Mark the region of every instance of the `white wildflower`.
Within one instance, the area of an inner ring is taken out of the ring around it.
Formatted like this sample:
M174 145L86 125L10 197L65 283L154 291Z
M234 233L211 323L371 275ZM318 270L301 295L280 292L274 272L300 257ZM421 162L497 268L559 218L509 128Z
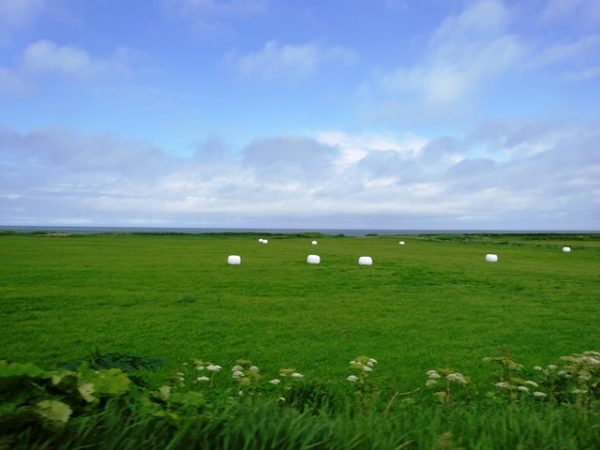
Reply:
M207 370L215 372L218 372L222 370L222 367L219 365L211 364L207 366Z
M437 371L433 370L430 370L426 373L429 378L433 379L437 379L441 378L441 376Z
M533 396L537 398L545 398L548 396L544 392L536 391L534 393L533 391Z
M361 369L365 372L370 372L374 370L372 368L368 366L365 366Z
M560 376L565 376L567 375L567 371L563 370L560 371L556 374Z
M370 361L367 361L366 364L367 366L372 367L373 367L374 363Z
M259 372L259 368L256 366L254 365L250 367L249 370L249 371L258 372Z
M210 378L206 376L201 376L197 378L197 381L210 381Z
M291 374L291 377L296 378L298 378L299 379L304 377L304 375L298 372L295 372Z
M463 374L456 372L455 373L451 373L446 376L448 380L453 382L457 382L461 384L468 384L468 382L466 378Z
M232 375L233 378L238 379L244 377L244 375L245 375L243 371L237 370L239 371L234 371Z
M549 370L555 370L559 367L555 366L557 365L551 364L547 366Z
M348 363L352 365L356 364L356 361L355 360L352 360Z
M241 371L243 370L243 367L240 365L237 365L233 366L231 370L232 372Z
M358 381L359 378L357 376L353 375L349 375L346 379L350 382L354 382Z
M577 389L575 389L570 392L573 394L583 394L587 393L587 390Z
M202 371L206 368L204 367L206 366L198 365L195 367L197 369L195 370Z
M508 389L511 387L510 383L506 382L507 381L503 381L495 384L496 387L503 389Z
M282 381L279 379L274 379L270 380L270 383L274 385L276 385L280 383Z
M533 387L538 387L538 384L535 382L530 380L526 380L528 381L525 381L525 385L526 384Z
M541 371L543 370L541 366L537 365L532 368L537 371Z
M529 388L525 386L519 386L516 388L520 391L524 392L528 392L529 390Z
M372 364L376 364L379 362L374 358L369 358L369 362L371 362Z
M435 385L438 383L437 380L434 379L430 379L424 384L428 387Z

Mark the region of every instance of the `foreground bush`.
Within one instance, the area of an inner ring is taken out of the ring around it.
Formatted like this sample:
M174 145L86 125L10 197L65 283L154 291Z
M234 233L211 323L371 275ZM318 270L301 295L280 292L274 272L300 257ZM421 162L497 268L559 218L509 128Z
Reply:
M0 362L0 448L97 448L105 449L222 448L241 449L284 448L361 449L380 448L435 449L600 448L600 353L587 352L562 358L559 363L526 371L518 362L506 357L486 358L499 369L489 391L477 392L468 376L449 368L432 369L425 374L423 385L405 393L385 389L373 382L378 362L370 357L359 357L349 363L349 375L343 383L327 384L305 379L302 373L293 368L283 368L273 377L264 376L253 362L241 360L228 370L213 362L194 359L171 377L168 383L155 390L145 388L131 381L129 375L117 368L94 369L84 362L77 370L46 371L30 364Z

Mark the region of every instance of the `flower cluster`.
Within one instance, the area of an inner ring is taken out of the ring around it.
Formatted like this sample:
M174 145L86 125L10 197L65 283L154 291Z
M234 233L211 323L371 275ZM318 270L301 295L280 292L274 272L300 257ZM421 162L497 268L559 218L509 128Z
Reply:
M451 394L453 393L452 384L462 385L466 385L470 384L470 379L461 373L449 368L437 369L439 370L432 369L426 372L428 380L424 383L426 387L436 387L442 389L433 393L442 403L450 403L452 398Z
M353 383L357 383L363 384L368 376L373 372L375 367L378 362L376 359L370 357L364 356L360 356L349 362L350 367L355 373L350 375L346 378L349 382Z
M526 395L532 394L535 399L543 399L547 397L546 393L539 390L539 384L532 380L523 380L519 378L512 378L511 381L500 381L495 384L496 388L509 394L514 399L517 394Z
M557 370L555 374L542 371L541 374L544 375L543 381L552 391L563 394L557 397L564 397L564 394L577 396L586 395L592 393L600 394L600 352L588 351L581 354L575 354L568 356L560 357L567 364L561 370Z
M184 362L180 371L174 373L170 378L174 380L173 387L179 390L188 390L197 388L199 386L212 386L214 377L216 373L221 371L222 367L220 365L216 364L196 358L191 358L192 364Z
M248 386L257 383L261 378L260 372L259 368L255 365L253 365L251 361L243 359L237 360L235 365L231 368L232 378L238 381L241 386Z
M304 379L304 375L296 370L295 368L282 368L279 372L279 378L270 379L269 383L275 386L278 386L278 389L276 390L279 394L278 400L281 402L285 402L289 398L289 393L293 388L293 387Z
M483 358L485 362L495 363L499 369L496 380L486 394L490 398L498 400L507 399L511 402L533 400L538 401L581 402L600 396L600 352L588 351L584 353L561 357L562 363L544 366L534 366L532 370L525 370L523 365L506 356L491 358ZM248 360L239 359L231 369L231 378L238 388L239 394L250 400L252 395L264 392L277 393L281 402L294 397L292 390L304 380L304 375L293 368L282 368L276 378L267 379L261 384L262 375L258 367ZM427 370L427 379L425 384L442 403L449 403L473 398L477 393L469 378L462 373L449 368ZM171 389L178 394L186 390L214 389L214 383L218 373L224 370L221 365L199 359L192 359L192 363L183 363L183 367L171 377L172 381L168 387L169 391L161 392L161 398L170 395ZM361 408L366 408L372 396L374 399L378 391L376 387L366 381L373 374L378 363L376 359L366 356L360 356L348 362L351 372L346 378L347 382L352 385L358 402Z
M198 372L198 376L196 377L195 381L202 383L210 383L215 373L222 371L222 366L208 362L196 358L191 360L194 364L194 369Z
M293 368L282 368L279 373L280 377L285 378L289 378L293 380L300 380L304 378L304 375Z

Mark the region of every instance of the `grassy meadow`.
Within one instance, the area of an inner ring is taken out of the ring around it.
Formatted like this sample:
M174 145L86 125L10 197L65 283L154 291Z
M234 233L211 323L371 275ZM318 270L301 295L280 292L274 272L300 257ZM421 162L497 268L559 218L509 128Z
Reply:
M600 447L600 353L590 353L567 361L559 357L600 349L600 235L445 235L345 237L341 236L225 234L211 235L141 234L56 235L2 233L0 241L0 449L187 449L191 448L254 449L594 449ZM80 365L77 371L61 369L67 362L91 356L99 350L161 361L160 367L127 374L112 370ZM362 354L379 360L368 367L348 363ZM231 253L242 256L241 266L227 266L226 259ZM373 257L374 266L358 266L357 259L364 254ZM306 265L307 254L321 255L321 265ZM497 356L509 357L501 367L482 358ZM484 262L486 253L499 254L499 263ZM283 375L282 368L292 368L302 375ZM211 372L206 361L224 366ZM239 377L229 369L243 359L238 369ZM258 237L269 238L269 245L258 244ZM572 253L562 253L562 245L571 245ZM258 378L251 364L257 365L263 378Z
M486 356L509 354L526 365L545 364L558 356L600 348L598 321L600 309L600 237L592 235L542 236L497 235L483 236L402 236L407 245L398 246L399 236L318 237L319 246L313 247L308 236L269 236L269 245L258 244L256 235L146 235L142 234L57 236L41 234L0 235L0 312L4 321L0 331L0 359L30 361L49 368L82 356L95 349L139 355L163 360L163 366L155 376L158 381L194 356L229 366L238 358L250 359L265 371L277 372L280 367L295 367L309 377L327 381L345 379L348 360L363 354L379 359L378 378L405 390L422 384L426 370L437 367L451 367L473 376L490 370L480 361ZM306 256L312 252L321 256L320 266L306 265ZM241 266L226 266L228 254L242 255ZM374 266L357 266L360 255L373 256ZM485 253L498 253L499 263L484 263ZM572 253L561 253L561 245L572 245Z

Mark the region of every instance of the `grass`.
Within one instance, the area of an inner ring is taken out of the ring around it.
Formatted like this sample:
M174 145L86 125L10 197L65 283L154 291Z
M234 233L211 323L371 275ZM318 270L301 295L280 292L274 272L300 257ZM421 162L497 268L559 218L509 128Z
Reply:
M9 448L150 448L183 448L461 449L600 448L600 405L597 395L584 403L559 400L506 402L484 395L496 389L498 369L481 361L485 356L510 355L525 365L525 378L534 373L532 366L556 362L559 356L600 348L597 320L600 315L600 235L461 235L338 237L318 236L319 246L309 245L314 236L270 235L268 245L257 244L258 235L144 235L140 234L68 236L0 233L0 359L30 361L47 369L87 358L99 367L114 365L133 368L148 365L159 369L138 371L148 388L157 387L194 356L226 367L212 393L207 391L204 406L184 414L176 424L148 414L148 393L138 398L137 389L91 408L73 403L77 411L63 432L43 433L33 425L16 433L0 433L0 449ZM228 369L239 358L251 359L268 379L277 376L281 367L294 367L305 375L305 380L284 405L267 396L252 403L237 402ZM448 366L469 376L480 394L440 405L424 386L426 370ZM363 353L380 361L368 382L373 386L373 405L358 408L348 376L348 361ZM242 266L230 267L225 264L228 254L242 255ZM305 264L308 253L320 254L322 263L318 267ZM356 262L361 255L373 256L373 267L359 267ZM484 263L485 253L498 253L500 260L495 264ZM572 254L561 253L562 245L571 245Z
M210 448L221 449L337 449L341 450L394 449L478 450L553 449L596 449L600 444L600 434L597 427L600 420L599 408L587 413L573 411L571 407L531 406L492 408L475 405L457 405L431 408L407 407L384 419L380 416L366 416L354 417L348 412L332 415L325 411L281 408L274 404L262 403L256 406L239 410L223 410L216 414L194 416L178 427L162 422L152 423L130 414L116 404L109 405L103 413L91 416L74 425L73 433L59 435L52 439L29 432L9 441L10 448L22 448L27 450L84 448L109 450Z
M403 390L422 384L425 370L447 365L473 376L487 370L480 361L484 357L508 352L527 365L544 364L560 355L600 348L597 320L600 315L599 293L600 237L596 235L576 236L457 236L403 237L407 245L399 246L397 237L342 238L321 236L317 247L311 246L309 237L269 236L269 245L259 245L255 235L108 235L65 236L0 234L0 313L5 320L0 332L0 359L25 360L49 367L78 358L95 348L164 360L165 366L155 376L158 381L194 355L225 365L246 357L270 372L293 365L310 377L332 381L345 378L347 361L362 353L380 359L379 378ZM305 260L308 253L318 253L323 260L320 266L308 266ZM242 266L230 267L225 264L228 254L242 255ZM359 267L356 260L362 255L373 256L373 267ZM500 261L494 265L482 261L487 252L499 253ZM573 252L566 255L559 250L564 243L572 246Z

